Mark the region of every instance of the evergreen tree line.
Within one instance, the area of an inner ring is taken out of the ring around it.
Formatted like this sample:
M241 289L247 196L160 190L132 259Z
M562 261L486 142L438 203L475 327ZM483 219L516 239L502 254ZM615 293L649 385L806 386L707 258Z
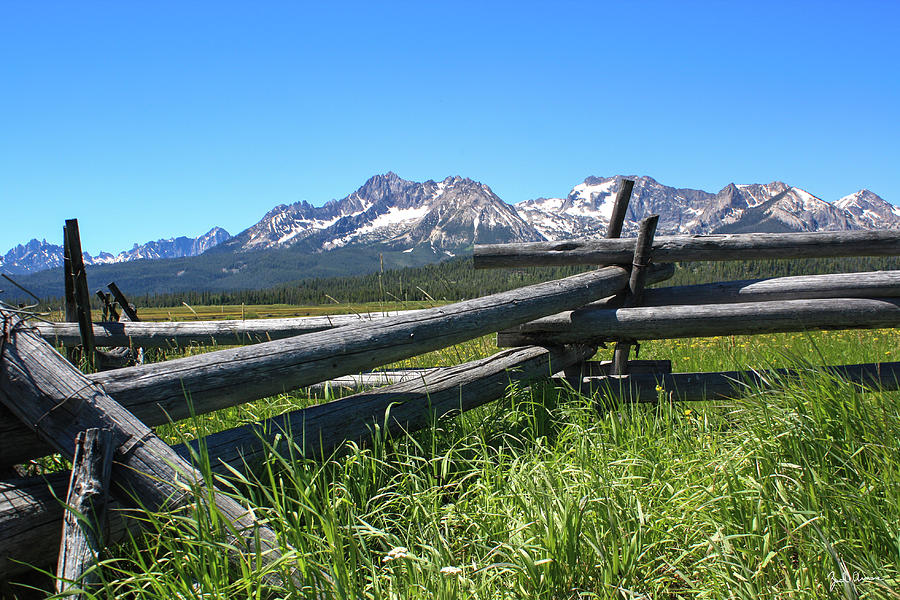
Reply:
M137 296L132 300L137 306L157 307L176 306L183 302L192 305L272 304L315 305L335 303L350 303L434 300L455 301L482 296L584 272L592 267L543 267L475 270L471 256L423 266L387 270L366 275L304 279L263 289L230 291L195 291ZM900 257L848 257L808 259L707 262L680 263L674 277L660 285L667 286L696 284L723 281L799 275L900 269Z

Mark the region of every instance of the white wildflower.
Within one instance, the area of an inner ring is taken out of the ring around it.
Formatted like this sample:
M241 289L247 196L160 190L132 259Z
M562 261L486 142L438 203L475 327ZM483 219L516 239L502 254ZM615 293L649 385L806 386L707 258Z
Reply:
M407 558L409 556L407 548L403 547L396 547L392 549L383 557L382 562L385 563L390 562L397 559Z

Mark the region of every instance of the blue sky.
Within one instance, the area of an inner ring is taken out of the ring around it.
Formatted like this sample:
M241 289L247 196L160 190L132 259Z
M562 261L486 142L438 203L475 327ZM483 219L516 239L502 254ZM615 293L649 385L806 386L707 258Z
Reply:
M217 224L236 234L277 204L307 200L317 205L352 192L373 174L393 170L404 178L421 181L459 174L487 183L506 202L565 194L586 176L630 173L653 176L664 184L715 191L730 183L785 181L830 201L864 187L900 204L900 2L483 2L448 3L160 2L3 2L0 7L0 252L35 236L59 243L64 218L79 217L85 250L118 252L136 242L178 235L198 235Z

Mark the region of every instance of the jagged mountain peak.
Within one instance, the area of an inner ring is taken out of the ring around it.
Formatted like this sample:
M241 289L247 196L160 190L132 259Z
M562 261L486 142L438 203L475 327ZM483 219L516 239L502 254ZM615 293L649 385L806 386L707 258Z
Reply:
M180 237L150 241L144 244L134 244L132 248L114 255L103 250L95 256L83 251L83 259L86 265L118 263L141 259L174 258L193 256L200 254L228 239L231 235L223 228L215 227L206 233L196 238ZM33 239L26 244L14 247L0 258L0 271L9 274L19 274L32 273L62 266L64 253L63 246Z
M257 223L229 240L226 232L218 227L197 238L179 237L138 245L115 256L105 253L84 259L91 264L150 258L193 256L215 247L221 253L292 247L301 252L315 253L348 246L378 245L388 250L425 252L429 258L450 255L475 243L498 243L562 239L605 235L616 195L625 178L636 181L622 233L632 236L640 220L651 214L660 214L658 234L686 234L836 230L867 228L900 228L900 209L865 188L832 203L777 179L765 184L729 184L714 194L700 189L670 187L647 175L588 176L564 197L528 200L509 206L486 184L457 174L436 181L414 182L390 171L372 176L345 198L331 200L318 207L304 200L274 207ZM0 269L8 273L29 272L56 266L62 263L62 248L32 239L0 257Z
M835 202L835 206L842 210L863 227L870 228L900 228L900 207L891 204L876 194L866 189L862 189L854 193L843 197Z
M463 176L451 175L438 182L429 180L422 183L406 180L392 172L372 176L359 188L344 198L333 200L318 208L312 207L269 213L259 222L228 242L231 248L243 251L300 244L309 251L323 251L350 245L378 243L408 249L422 245L451 252L481 240L522 241L538 240L542 238L486 185Z
M573 188L566 198L543 198L521 202L515 206L520 214L547 239L604 235L614 200L623 179L633 179L635 183L624 227L625 234L634 233L639 221L650 214L660 214L658 234L698 234L718 232L843 230L865 228L900 228L900 209L876 197L854 216L837 203L829 203L806 191L778 180L765 184L742 184L730 183L714 194L702 190L665 186L650 176L618 175L611 177L590 176ZM849 198L842 202L849 206L855 201ZM856 199L855 204L865 203L865 199ZM858 192L859 198L871 198Z
M873 192L867 189L860 189L858 191L843 197L836 201L835 205L845 210L855 206L861 207L870 204L883 205L890 205L885 200Z

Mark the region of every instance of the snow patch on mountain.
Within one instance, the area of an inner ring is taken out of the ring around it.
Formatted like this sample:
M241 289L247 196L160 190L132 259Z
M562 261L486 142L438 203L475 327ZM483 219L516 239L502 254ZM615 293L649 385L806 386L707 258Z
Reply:
M455 175L440 181L412 182L391 172L374 176L343 199L331 200L318 208L305 201L273 207L262 219L233 238L219 227L197 238L180 237L146 243L115 255L104 252L95 257L85 254L85 264L103 264L142 259L194 256L216 247L218 252L244 252L273 248L296 247L305 252L324 252L335 248L376 244L408 254L419 248L437 257L456 255L476 244L570 239L605 235L617 192L626 178L636 181L623 228L623 236L634 235L641 220L651 214L660 214L658 235L900 228L900 209L865 189L830 203L804 190L777 180L766 184L730 184L715 193L697 189L668 187L648 176L618 175L611 177L589 177L573 187L566 197L529 199L512 206L500 199L488 185ZM0 270L9 273L26 273L62 265L62 247L33 240L0 256Z
M181 237L151 241L141 245L136 244L130 249L114 255L108 252L101 252L95 257L86 252L82 253L85 265L110 264L145 259L176 258L199 255L231 237L229 233L220 227L215 227L208 232L196 238ZM0 271L9 275L31 273L63 266L64 248L60 245L51 244L44 240L31 239L27 244L14 247L0 258Z
M864 228L900 229L900 207L889 203L876 194L866 189L862 189L852 194L843 197L835 202L835 206L849 214Z
M777 181L766 184L730 184L715 194L701 190L675 188L662 185L651 177L618 176L609 178L591 177L574 187L566 198L542 198L521 202L515 206L525 220L548 239L554 240L605 235L615 197L623 179L633 179L635 184L623 229L623 235L634 234L640 220L651 214L660 214L658 233L664 235L751 232L814 231L886 228L900 228L900 208L893 206L870 192L853 194L834 203L827 202L805 190Z

